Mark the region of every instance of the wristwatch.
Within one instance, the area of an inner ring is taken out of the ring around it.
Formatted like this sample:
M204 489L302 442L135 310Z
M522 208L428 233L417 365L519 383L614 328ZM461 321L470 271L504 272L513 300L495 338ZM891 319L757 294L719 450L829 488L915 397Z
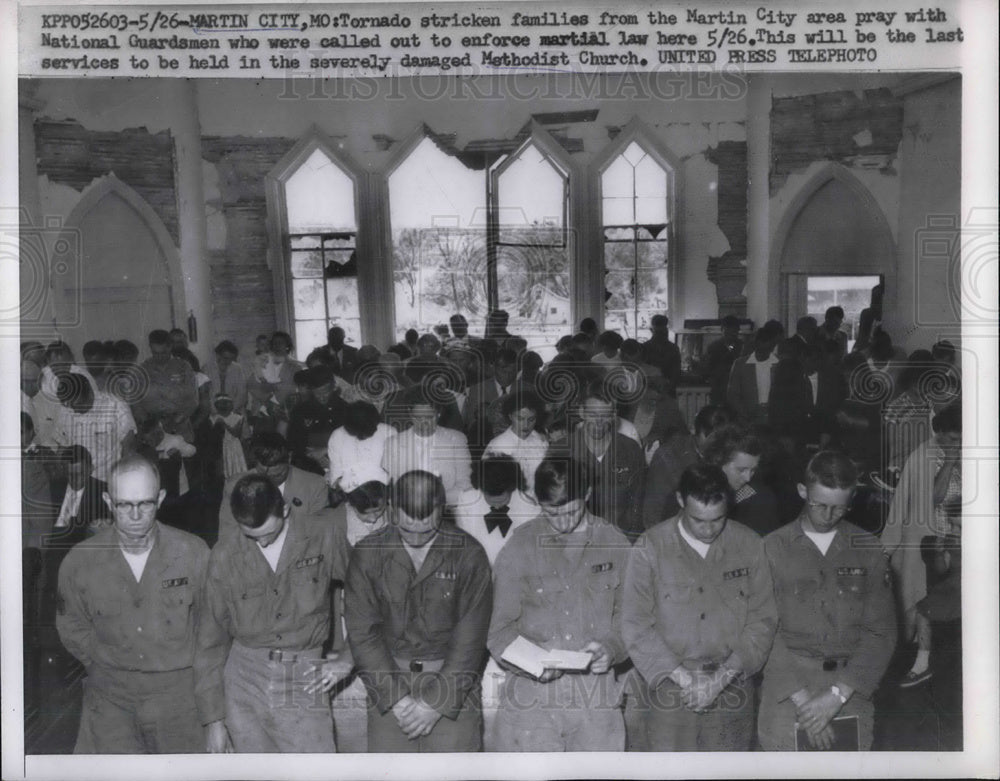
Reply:
M840 688L836 685L832 685L830 688L832 692L835 696L839 698L841 705L846 704L848 698L843 694Z

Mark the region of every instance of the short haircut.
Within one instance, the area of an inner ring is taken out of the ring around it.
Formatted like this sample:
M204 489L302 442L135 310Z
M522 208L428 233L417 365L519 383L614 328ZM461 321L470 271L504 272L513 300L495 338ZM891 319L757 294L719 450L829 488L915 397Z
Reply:
M328 330L327 335L328 340L332 339L336 337L341 337L345 336L345 332L343 328L339 326L333 326Z
M388 488L383 482L372 480L361 484L347 494L347 502L356 512L363 513L385 504L388 499Z
M667 316L660 314L653 316L650 321L651 327L656 328L664 328L668 327L669 323L669 319Z
M445 487L440 477L429 472L421 470L413 470L402 475L389 486L390 503L413 519L420 520L428 518L435 510L444 506L446 499Z
M579 326L579 331L586 333L596 333L598 330L598 326L595 319L589 317L581 319Z
M739 329L740 325L740 319L733 315L728 315L722 318L721 325L722 329L731 328Z
M858 479L858 472L855 463L843 452L836 450L821 450L807 464L802 481L806 486L817 485L832 489L845 489L854 488Z
M517 387L514 391L503 397L501 401L501 411L504 417L508 417L512 415L517 411L524 408L529 408L535 412L536 416L540 417L544 410L544 405L542 401L535 392Z
M58 400L63 404L70 404L80 400L89 399L93 399L94 394L90 383L86 377L76 372L68 372L59 378L56 395Z
M332 366L333 359L326 347L321 346L314 349L306 356L305 363L308 368L318 365Z
M845 318L845 314L844 309L840 306L831 306L825 310L825 320L830 320L834 318L838 318L842 320Z
M512 456L505 454L488 454L483 456L480 465L480 470L473 470L473 480L479 483L478 487L484 495L497 496L522 487L523 475L520 465ZM481 472L481 477L475 473Z
M105 352L104 342L97 340L90 340L83 345L82 350L82 354L85 360L88 358L102 357Z
M405 332L404 339L406 343L416 343L419 338L419 332L415 329L411 328Z
M160 484L160 475L157 463L150 459L138 453L133 453L114 463L108 473L107 482L109 494L113 495L115 481L118 476L129 472L142 471L147 471L155 477L158 491Z
M371 404L364 401L356 401L350 403L346 406L343 426L346 433L359 440L366 440L375 434L379 423L379 411Z
M679 479L678 491L683 502L691 498L703 504L710 505L724 502L731 506L732 493L727 477L720 467L705 463L699 463L686 468Z
M222 340L216 347L214 351L217 355L231 354L234 358L238 357L239 351L235 344L231 341L227 340Z
M508 349L499 349L496 354L494 364L512 365L517 363L517 354L514 350Z
M731 461L737 453L745 453L752 456L761 456L764 451L763 443L758 435L744 427L737 425L728 425L714 431L706 444L703 455L705 462L720 467Z
M55 341L48 344L45 349L45 359L48 364L52 363L54 359L65 358L70 362L74 361L74 356L71 348L65 342L59 341Z
M932 346L931 351L933 358L937 359L954 360L956 353L956 349L953 343L947 340L942 340L937 342Z
M288 333L281 331L276 331L270 336L269 345L273 345L275 340L280 339L285 341L290 351L294 350L294 344L291 337Z
M139 356L139 348L133 342L123 339L114 342L114 349L115 357L121 361L133 361Z
M796 325L796 329L797 331L805 329L815 329L817 326L817 319L809 315L798 318Z
M92 465L93 461L91 453L85 446L78 444L73 444L61 450L59 454L61 458L65 460L67 464L76 464L85 462Z
M699 410L694 420L694 429L696 434L710 435L716 430L725 426L735 423L737 415L728 405L713 405L709 404Z
M417 340L417 347L426 346L432 346L436 349L440 348L441 343L439 337L432 333L423 333Z
M772 332L766 331L763 327L754 333L753 341L755 346L764 346L770 343L774 340L775 336Z
M561 337L557 342L555 346L557 351L560 352L569 349L573 342L573 336L568 334Z
M169 333L171 336L176 335L180 335L186 337L188 336L183 329L176 327L171 329L170 329Z
M582 463L572 457L546 457L537 468L534 478L536 499L540 502L562 504L585 498L591 484L590 475Z
M935 415L932 419L932 428L935 433L962 433L962 402L959 400L950 404Z
M287 459L290 452L286 439L280 434L276 432L258 432L251 440L250 449L255 463L265 466L273 466Z
M630 338L623 341L620 348L622 355L629 356L637 356L641 355L641 344L635 339Z
M265 524L270 517L275 516L282 517L284 513L284 500L278 486L270 479L263 475L251 474L240 478L234 486L230 500L230 506L233 516L238 524L255 529Z
M622 336L616 331L611 330L601 333L597 340L597 344L602 348L611 348L616 350L620 348L624 340Z
M148 335L148 344L151 346L169 346L171 343L169 332L163 329L153 329Z
M769 334L771 338L777 338L785 333L785 327L777 320L772 319L765 322L761 328L761 330Z

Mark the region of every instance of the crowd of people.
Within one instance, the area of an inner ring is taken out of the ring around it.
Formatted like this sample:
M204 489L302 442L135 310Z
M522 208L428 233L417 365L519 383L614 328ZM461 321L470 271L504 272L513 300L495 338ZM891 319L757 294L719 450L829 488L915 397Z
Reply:
M334 710L350 685L366 692L368 751L784 750L872 748L878 687L929 688L941 725L941 748L961 748L961 388L955 347L946 341L905 356L877 322L850 350L841 308L831 306L822 322L803 316L791 336L773 319L748 335L731 316L688 374L663 314L651 318L649 340L625 339L588 318L558 342L548 362L508 329L506 312L491 312L483 337L473 337L463 316L387 348L350 346L339 326L330 329L327 343L298 353L286 332L258 336L252 349L222 340L202 366L179 329L149 332L146 360L130 341L86 343L79 362L64 342L22 344L22 478L26 699L39 699L31 661L60 643L87 671L77 753L335 752ZM709 388L709 402L688 422L677 399L690 384ZM903 675L886 676L900 658Z

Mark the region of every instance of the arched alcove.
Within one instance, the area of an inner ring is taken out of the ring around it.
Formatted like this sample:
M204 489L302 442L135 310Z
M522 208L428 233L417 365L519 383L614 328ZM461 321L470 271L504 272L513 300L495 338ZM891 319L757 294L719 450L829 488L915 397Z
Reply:
M161 219L136 191L111 174L91 184L67 218L62 235L64 241L56 242L62 254L53 255L53 269L60 271L53 289L54 316L59 332L78 354L84 342L90 339L128 339L141 346L150 329L174 327L182 321L185 308L183 285L177 251Z
M773 236L769 278L772 312L776 302L786 327L792 333L795 319L806 312L794 303L805 295L805 278L821 276L858 276L881 277L885 284L887 296L895 296L895 247L890 228L880 205L862 182L841 165L830 163L820 168L802 185L791 199Z

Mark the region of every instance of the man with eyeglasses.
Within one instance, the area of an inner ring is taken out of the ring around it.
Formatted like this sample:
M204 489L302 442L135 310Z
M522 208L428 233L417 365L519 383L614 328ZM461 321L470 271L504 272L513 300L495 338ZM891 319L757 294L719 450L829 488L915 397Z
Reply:
M85 666L87 673L76 753L193 753L204 751L205 737L196 710L194 686L195 624L200 611L209 551L201 539L158 522L155 514L165 495L155 466L141 457L131 456L116 463L111 469L104 499L113 515L115 525L76 545L66 556L59 571L56 625L63 645Z
M758 729L761 746L767 750L796 750L796 728L802 728L809 746L820 751L847 747L836 743L834 717L857 717L858 749L870 750L873 736L874 710L871 698L889 664L896 642L895 610L888 562L877 539L845 519L857 480L856 466L844 453L823 450L812 458L797 489L806 503L797 519L766 537L764 544L773 579L780 624L764 673Z

